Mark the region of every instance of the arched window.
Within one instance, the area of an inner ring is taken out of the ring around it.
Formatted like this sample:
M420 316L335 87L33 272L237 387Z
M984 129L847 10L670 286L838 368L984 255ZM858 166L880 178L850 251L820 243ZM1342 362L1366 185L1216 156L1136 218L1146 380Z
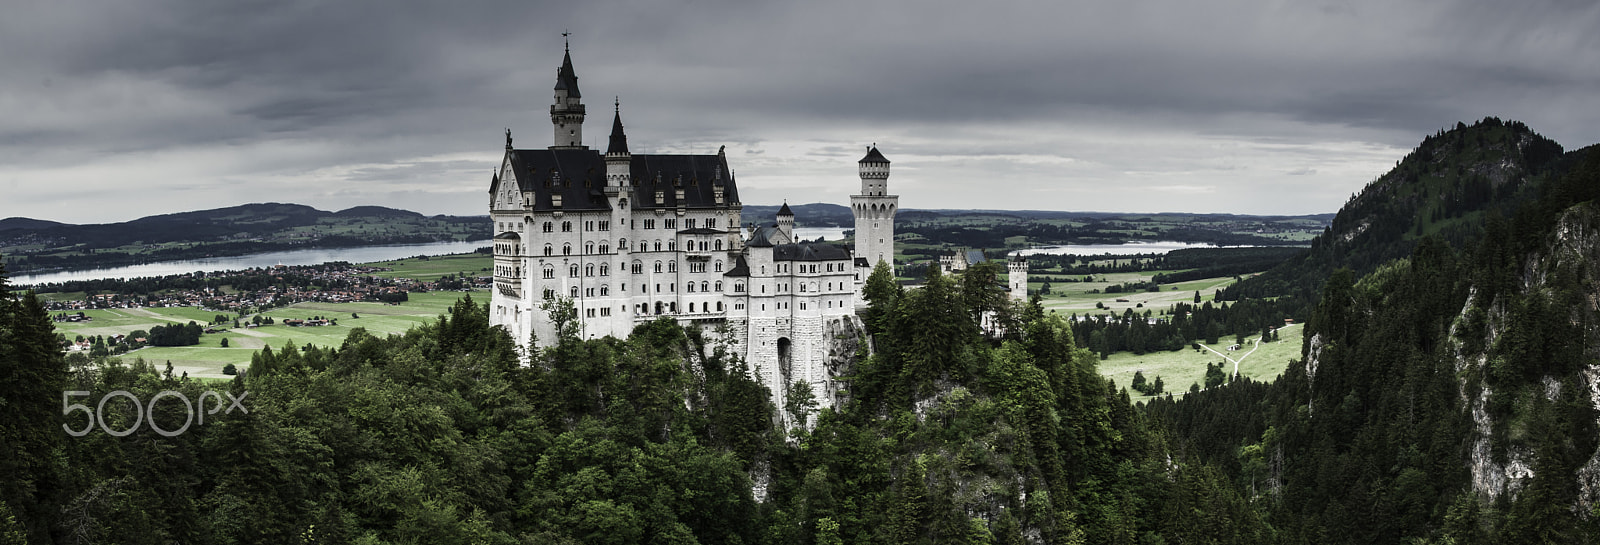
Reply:
M585 247L584 254L591 254L595 253L595 243L591 242L586 242Z
M579 266L576 264L571 264L569 267L569 277L575 278L579 277Z
M548 233L553 232L553 223L548 221L543 223L543 229L542 227L543 232Z
M563 248L563 255L570 255L572 250L571 243L564 243Z
M723 303L719 301L719 302L716 303L716 311L720 312L724 310Z
M654 244L654 250L657 251L661 251L661 242L660 240L656 240Z
M657 274L663 272L663 265L661 261L655 262L654 270Z
M708 281L702 281L700 286L701 292L710 292L709 288L710 286Z
M606 285L602 285L600 288L600 296L609 296L609 287Z
M574 298L579 297L579 288L576 286L572 286L570 289L570 296Z
M723 272L723 263L719 260L715 262L714 268L715 272Z
M543 270L543 278L548 279L555 279L555 269L553 266L546 264Z
M686 284L686 291L690 293L696 292L695 291L695 286L694 282L691 281Z
M586 264L585 267L585 276L591 277L595 276L595 264Z
M621 251L625 250L629 247L626 238L620 238L617 246L620 252Z
M668 251L676 251L676 247L675 240L669 240L668 242L667 240L667 245Z
M721 251L723 248L723 244L721 239L717 239L714 243L714 249L717 251Z
M673 262L668 262L668 273L677 273L676 261L671 261Z
M632 264L631 270L632 274L642 274L642 263L636 260Z
M647 242L643 241L641 241L639 251L642 252L648 251L648 249Z
M600 266L600 276L609 276L609 263L602 263Z
M601 243L599 247L599 253L604 254L610 254L610 247L608 243Z
M723 291L723 283L722 281L719 281L715 282L715 289L718 293Z
M562 224L562 232L572 232L572 221L564 221Z
M544 255L549 256L553 255L553 248L551 244L545 244L544 249Z

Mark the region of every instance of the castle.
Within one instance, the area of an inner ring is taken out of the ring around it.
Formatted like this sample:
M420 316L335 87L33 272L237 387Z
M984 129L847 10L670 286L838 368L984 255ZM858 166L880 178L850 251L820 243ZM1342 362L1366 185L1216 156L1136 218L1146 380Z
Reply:
M504 327L518 343L552 343L556 328L542 304L557 298L569 298L577 310L581 337L628 336L636 325L663 317L716 330L734 353L742 355L782 408L790 383L808 384L822 407L832 406L836 386L827 367L832 340L855 332L855 311L864 304L860 289L878 261L894 264L894 222L899 196L887 193L890 162L874 145L858 163L861 191L850 198L855 220L855 250L830 244L797 242L793 214L785 203L773 222L744 226L736 180L722 148L714 155L631 154L617 104L605 154L581 144L585 111L569 49L557 73L550 115L555 140L547 149L516 149L507 129L504 156L490 184L490 212L495 230L491 324Z

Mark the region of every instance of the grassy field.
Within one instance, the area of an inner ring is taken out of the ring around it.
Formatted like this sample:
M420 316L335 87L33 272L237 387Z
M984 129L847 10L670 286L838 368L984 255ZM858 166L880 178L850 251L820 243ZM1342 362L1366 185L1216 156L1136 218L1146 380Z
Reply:
M289 344L300 346L311 344L327 347L339 347L352 329L360 327L377 336L402 333L415 326L433 320L466 293L455 292L410 293L410 300L397 306L380 303L325 303L307 302L265 312L262 316L274 318L275 324L251 329L233 329L220 333L202 335L199 345L182 347L148 347L124 354L125 359L142 358L162 368L167 360L172 362L175 373L187 372L191 377L226 378L221 369L230 362L239 368L247 367L253 353L268 345L278 350ZM204 325L217 314L192 307L88 310L85 314L94 318L92 323L56 323L57 330L72 340L79 336L126 334L136 330L149 330L152 326L195 321ZM292 327L283 325L283 320L294 318L305 319L318 316L337 320L337 325L318 327ZM487 291L471 292L475 302L482 303L489 295ZM223 338L228 339L228 348L220 346Z
M454 275L471 277L489 275L493 260L491 254L471 253L421 258L414 258L368 263L364 265L388 267L394 270L375 274L379 276L393 278L408 278L421 281L434 280L447 275Z
M1130 352L1120 352L1099 363L1100 374L1114 379L1119 387L1128 387L1132 382L1135 372L1142 372L1147 380L1153 382L1157 376L1161 377L1166 391L1178 396L1187 392L1191 384L1203 383L1207 363L1224 363L1226 372L1232 372L1235 365L1212 351L1195 351L1191 347L1173 352L1158 352L1136 355ZM1231 344L1231 339L1209 347L1239 360L1238 369L1240 375L1261 381L1271 381L1283 372L1290 360L1300 358L1303 326L1297 324L1279 329L1279 341L1262 344L1251 353L1252 342L1260 336L1248 337L1242 349L1236 352L1228 352L1225 347ZM1129 393L1137 401L1149 398L1140 395L1130 389Z
M1145 272L1114 273L1094 275L1094 282L1056 282L1051 284L1051 293L1042 297L1042 304L1047 311L1062 313L1095 314L1110 312L1120 315L1124 310L1131 308L1141 313L1148 308L1158 313L1178 302L1192 302L1196 291L1200 293L1203 301L1210 301L1218 290L1236 282L1232 277L1217 277L1173 284L1162 285L1159 292L1138 291L1129 293L1108 294L1103 292L1110 286L1133 282L1149 281L1154 275L1174 271L1143 271ZM1043 282L1030 282L1029 289L1035 291L1043 287ZM1106 309L1096 309L1096 303L1102 304ZM1128 299L1118 303L1117 299Z

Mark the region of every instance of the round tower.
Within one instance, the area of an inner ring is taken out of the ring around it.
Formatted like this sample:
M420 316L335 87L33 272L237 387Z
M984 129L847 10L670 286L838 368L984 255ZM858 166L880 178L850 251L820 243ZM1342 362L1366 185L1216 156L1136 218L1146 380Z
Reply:
M795 220L795 216L785 201L776 215L776 224L779 230L790 243L796 242L793 231Z
M894 216L898 208L898 196L887 194L887 179L890 173L890 163L875 146L869 146L866 157L857 162L861 181L861 194L851 196L852 209L855 219L855 257L867 259L868 263L873 265L882 260L893 266L894 262Z

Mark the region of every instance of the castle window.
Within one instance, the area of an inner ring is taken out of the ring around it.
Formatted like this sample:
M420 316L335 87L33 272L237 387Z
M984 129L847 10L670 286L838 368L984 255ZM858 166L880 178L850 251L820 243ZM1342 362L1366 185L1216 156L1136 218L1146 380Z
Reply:
M654 273L663 273L663 265L661 261L656 261L654 267Z
M554 266L546 265L543 270L543 279L555 279L555 271Z
M610 224L609 220L603 220L598 222L598 231L609 231L609 224Z
M628 244L626 238L620 238L617 245L620 251L624 251L628 248Z
M717 312L721 312L724 310L723 303L719 301L720 302L716 302L716 310Z
M667 240L667 247L668 251L676 251L676 247L675 240Z
M717 225L717 219L713 218L706 219L706 227L710 229L715 229Z
M572 252L572 248L570 243L565 243L563 247L563 255L570 255Z
M688 307L690 313L694 313L696 308L696 303L691 302Z
M704 292L709 292L709 282L705 281L701 281L701 291Z
M601 316L605 317L609 317L611 314L610 307L605 307L600 309Z
M547 299L552 299L555 297L555 293L553 289L547 289L549 288L543 290L543 298L549 300Z
M673 262L668 262L668 268L667 272L672 273L677 273L677 266L675 261L671 261Z
M668 284L668 292L671 293L675 293L675 284Z
M575 278L579 277L579 266L576 264L571 264L569 267L569 277Z
M599 253L604 254L610 254L610 247L608 243L601 243L599 247Z
M585 249L584 254L591 254L595 253L595 245L592 241L585 244Z
M723 282L718 280L715 284L715 289L718 293L723 291Z
M686 292L691 293L695 292L695 284L692 282L688 282L686 286Z
M745 284L741 283L736 283L734 289L735 293L741 293L745 292Z
M801 301L800 306L800 310L806 310L807 306L807 303Z
M696 221L695 219L691 218L685 220L687 229L695 229Z
M609 263L602 263L600 266L600 276L609 276Z
M562 224L562 232L572 232L572 222L568 221L564 221Z
M655 229L655 219L644 219L644 229Z
M547 243L544 247L544 255L549 256L553 255L553 246Z
M723 248L723 244L721 239L717 239L714 244L715 250L720 252Z
M603 284L600 288L600 295L603 296L608 296L609 294L609 287Z
M676 219L663 219L665 229L676 229Z
M553 232L553 223L548 221L543 223L542 230L543 232L548 233Z
M717 272L723 272L723 264L720 260L715 262L714 271Z
M660 240L656 240L654 243L654 250L659 252L662 248L661 247L662 245Z
M595 288L586 288L585 291L585 296L588 297L594 297L595 295Z
M584 266L585 270L585 276L591 277L595 276L595 264L588 264Z
M587 232L591 232L595 230L595 221L585 221L585 225L584 230Z
M591 309L586 310L587 317L592 318L596 317L596 309Z
M571 297L575 298L579 297L579 288L576 286L572 286L570 289L570 293Z
M638 261L633 261L631 269L632 274L642 274L642 263Z
M802 283L800 287L800 292L802 292L802 293L806 292L806 284Z
M642 252L648 251L647 242L641 241L639 251Z

